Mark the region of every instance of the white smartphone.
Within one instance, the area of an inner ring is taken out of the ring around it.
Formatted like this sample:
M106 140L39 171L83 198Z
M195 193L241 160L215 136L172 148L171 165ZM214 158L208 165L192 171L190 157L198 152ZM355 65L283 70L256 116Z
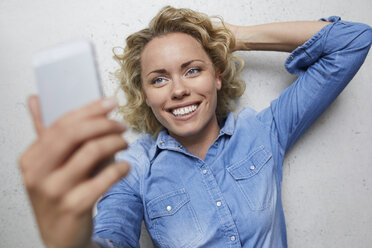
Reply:
M63 44L43 50L35 54L33 58L33 63L36 79L44 125L48 126L64 114L74 109L78 108L102 97L102 91L93 45L88 41L82 40Z

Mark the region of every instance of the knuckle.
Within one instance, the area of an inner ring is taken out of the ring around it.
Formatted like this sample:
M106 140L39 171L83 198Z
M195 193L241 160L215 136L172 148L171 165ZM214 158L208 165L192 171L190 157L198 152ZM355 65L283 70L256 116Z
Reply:
M61 200L61 208L64 213L70 214L74 216L77 216L84 212L86 207L86 204L84 200L84 197L76 197L75 193L71 195L68 195Z
M115 121L107 119L108 118L102 118L102 129L105 130L104 132L108 133L106 134L116 132L118 128L118 124Z
M99 141L90 141L86 144L85 148L85 152L89 155L93 157L96 157L101 155L103 150L103 148Z
M113 134L113 138L117 146L120 148L126 149L128 147L128 143L126 141L123 137L122 135L118 134L114 135Z
M40 191L43 196L50 201L56 201L60 199L62 195L60 191L55 187L47 184L48 183L44 183L44 186L43 184L41 188L40 186Z
M51 139L51 143L53 143L53 145L58 145L61 147L67 147L75 144L77 141L79 131L79 127L77 126L71 126L67 125L62 121L60 122L56 122L52 129L53 134L48 137ZM61 141L59 142L55 142L56 140Z
M108 120L109 122L108 121L109 128L116 131L117 132L122 132L126 130L126 128L121 122L113 120Z
M111 165L111 169L108 170L106 176L107 176L107 180L111 182L112 183L119 179L120 177L120 171L117 167L116 165Z
M77 141L79 130L78 126L77 126L73 128L67 128L63 129L62 134L63 135L62 138L65 144L70 145L72 145L76 143Z
M67 197L65 198L64 198L61 204L61 208L64 213L67 213L72 214L76 213L79 206L80 205L75 203L77 202L71 197Z
M32 191L36 190L38 186L38 180L33 176L29 174L31 173L24 173L23 178L24 184L27 189L27 190Z

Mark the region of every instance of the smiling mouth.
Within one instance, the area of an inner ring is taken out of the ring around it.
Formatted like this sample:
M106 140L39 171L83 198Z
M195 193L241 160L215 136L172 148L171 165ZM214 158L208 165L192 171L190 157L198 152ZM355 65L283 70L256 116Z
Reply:
M184 116L189 114L193 112L198 108L199 104L194 104L184 107L174 109L170 111L174 116Z

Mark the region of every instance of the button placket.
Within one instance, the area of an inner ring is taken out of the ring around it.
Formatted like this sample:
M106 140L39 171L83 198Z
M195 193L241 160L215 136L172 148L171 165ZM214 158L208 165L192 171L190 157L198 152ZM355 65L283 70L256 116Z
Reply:
M202 173L203 179L207 186L207 188L214 203L216 213L219 217L220 222L219 223L222 227L225 233L231 233L226 237L231 240L231 236L234 236L234 241L230 241L236 244L237 236L233 234L237 233L236 225L233 219L228 207L224 204L223 205L224 199L222 193L212 172L204 161L200 161L200 168Z

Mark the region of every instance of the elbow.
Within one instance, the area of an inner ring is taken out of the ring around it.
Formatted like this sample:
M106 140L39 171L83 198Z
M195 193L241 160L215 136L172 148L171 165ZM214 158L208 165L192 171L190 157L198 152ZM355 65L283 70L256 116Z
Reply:
M355 39L354 41L357 48L364 49L368 51L372 43L372 27L366 24L359 24L359 30L358 35Z
M368 45L371 46L372 42L372 27L368 25L366 25L367 29L366 27L366 33Z

